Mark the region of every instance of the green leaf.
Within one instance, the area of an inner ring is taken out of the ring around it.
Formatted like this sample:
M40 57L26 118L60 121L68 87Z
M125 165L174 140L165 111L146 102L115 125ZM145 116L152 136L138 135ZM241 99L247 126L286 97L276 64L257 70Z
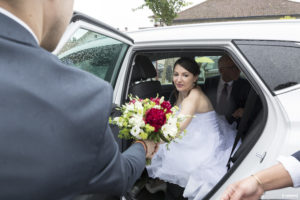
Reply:
M164 142L169 143L171 142L166 138L165 137L162 132L159 132L160 136L160 137Z

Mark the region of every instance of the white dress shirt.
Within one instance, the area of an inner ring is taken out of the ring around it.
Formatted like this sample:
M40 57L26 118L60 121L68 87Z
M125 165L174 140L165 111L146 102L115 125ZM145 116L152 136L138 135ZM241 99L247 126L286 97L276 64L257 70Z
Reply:
M38 38L37 37L29 26L23 21L19 18L15 16L15 15L8 11L0 7L0 13L4 15L5 15L11 19L15 21L25 28L25 29L31 33L35 40L36 40L37 44L39 44Z
M232 89L232 87L233 81L227 82L223 81L221 77L220 80L218 84L217 93L217 105L219 102L222 91L224 87L224 84L227 83L227 101L230 96Z
M289 173L291 177L293 182L293 186L296 187L300 187L300 163L295 157L291 156L279 156L277 160L281 163L288 172Z

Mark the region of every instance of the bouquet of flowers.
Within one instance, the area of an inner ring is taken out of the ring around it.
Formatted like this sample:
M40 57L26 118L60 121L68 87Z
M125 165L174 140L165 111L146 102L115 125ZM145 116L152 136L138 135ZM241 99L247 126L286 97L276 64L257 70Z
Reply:
M155 142L163 141L169 143L178 136L180 130L179 123L185 118L175 115L179 108L176 106L172 107L169 101L165 101L164 97L158 98L159 97L153 98L139 99L138 97L132 98L134 97L130 96L130 102L123 105L119 108L122 114L121 116L110 119L110 123L115 124L120 128L119 138L125 139L144 140L151 140Z

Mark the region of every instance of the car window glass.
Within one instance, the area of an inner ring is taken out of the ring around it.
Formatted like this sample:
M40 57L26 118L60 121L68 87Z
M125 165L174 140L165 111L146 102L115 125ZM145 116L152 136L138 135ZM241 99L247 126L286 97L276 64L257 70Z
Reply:
M81 69L89 72L109 82L113 85L115 81L120 67L123 59L128 48L128 45L114 39L98 33L81 28L76 31L64 46L58 54L58 56L61 60L63 62L67 64L72 65Z
M156 69L157 73L156 81L157 80L159 80L162 85L171 84L172 84L173 74L173 68L174 64L178 58L179 57L173 57L175 58L170 58L153 61L153 64Z
M203 84L205 83L205 79L211 77L219 75L218 68L218 59L222 56L196 56L194 59L198 64L200 68L200 73L198 79L198 84ZM173 72L173 70L174 64L179 57L174 57L172 58L162 59L154 61L153 60L153 65L155 66L157 73L157 75L156 80L160 81L162 85L171 84L172 84Z
M300 80L300 65L299 67L300 59L300 45L292 42L285 42L263 41L236 41L237 46L248 60L253 67L264 81L271 91L273 91L289 87L297 84Z
M207 77L208 78L213 77L219 75L218 66L218 61L221 56L197 56L196 55L195 60L200 66L200 74L198 80L198 84L204 84Z

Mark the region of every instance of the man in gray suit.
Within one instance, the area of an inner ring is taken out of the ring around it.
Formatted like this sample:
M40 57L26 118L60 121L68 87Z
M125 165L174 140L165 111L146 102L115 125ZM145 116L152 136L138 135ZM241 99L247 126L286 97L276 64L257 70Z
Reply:
M155 150L156 145L148 141L134 144L125 152L121 154L116 143L113 138L108 122L108 117L111 111L112 89L109 84L88 73L62 64L57 58L49 52L54 49L70 20L72 14L73 0L0 0L0 131L0 200L25 200L70 199L80 193L102 193L120 195L133 185L144 169L146 157L151 158Z

